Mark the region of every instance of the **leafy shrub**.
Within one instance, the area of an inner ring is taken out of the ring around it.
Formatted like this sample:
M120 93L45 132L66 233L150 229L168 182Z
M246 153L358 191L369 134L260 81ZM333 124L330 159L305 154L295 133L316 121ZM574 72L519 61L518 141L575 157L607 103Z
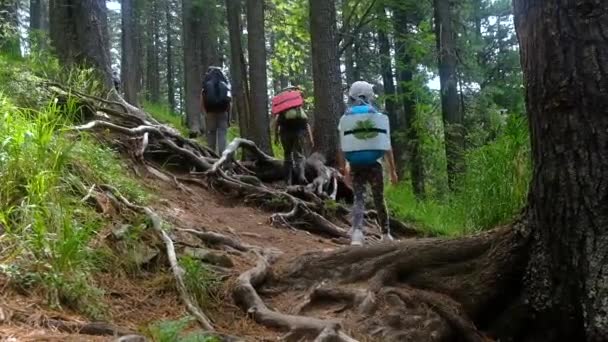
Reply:
M507 119L504 127L495 140L481 147L468 151L465 156L466 171L457 179L455 191L444 196L429 196L421 201L417 201L411 189L410 184L405 182L396 187L389 187L386 192L389 206L397 217L417 224L430 235L443 235L454 236L490 228L506 222L519 212L525 204L531 173L528 129L524 117L513 115Z

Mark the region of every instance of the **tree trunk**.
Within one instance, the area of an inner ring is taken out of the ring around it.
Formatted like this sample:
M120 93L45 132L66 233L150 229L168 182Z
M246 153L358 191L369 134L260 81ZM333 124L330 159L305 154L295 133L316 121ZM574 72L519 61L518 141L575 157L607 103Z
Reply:
M0 0L0 52L16 56L21 56L20 45L19 32L18 28L19 24L19 18L18 14L19 4L19 0Z
M121 67L121 79L125 100L133 105L138 106L138 98L140 90L141 73L139 59L140 58L139 43L141 33L139 19L139 9L137 0L122 0L121 6L122 28L122 44Z
M334 1L318 0L310 0L310 26L312 50L315 112L314 117L314 129L315 151L320 152L327 158L328 165L335 165L339 146L339 138L337 129L339 120L344 111L343 93L341 80L336 21L336 10Z
M249 61L249 68L251 88L250 99L251 118L250 127L252 134L253 141L265 152L272 155L270 136L268 101L267 78L266 53L266 47L264 31L264 0L247 0L248 39Z
M241 0L226 0L227 17L230 40L232 88L232 95L235 100L239 126L241 136L248 139L252 139L249 129L249 114L248 95L245 91L244 80L244 75L243 71L246 67L242 62L243 57L242 36L241 14L242 4Z
M218 18L220 14L216 12L217 4L217 0L203 0L202 18L201 19L204 24L201 28L201 34L199 39L201 39L203 48L202 53L203 53L202 58L203 72L206 72L209 66L221 66L218 39Z
M417 113L415 99L415 88L413 76L416 66L410 55L408 47L405 42L407 41L409 21L406 13L398 8L394 8L394 24L396 31L396 40L397 78L400 84L399 91L404 110L404 118L403 127L399 126L397 128L403 128L406 132L407 141L406 148L409 158L412 186L415 195L419 198L425 195L425 182L424 165L422 155L420 148L420 139L417 128L415 124Z
M173 17L171 13L171 5L170 1L167 1L165 10L166 20L166 28L165 26L166 34L166 52L167 82L167 99L170 110L173 114L176 110L175 82L174 62L173 49L173 44L172 39L174 38L172 34Z
M34 31L35 30L39 31L48 32L49 26L49 5L48 0L30 0L30 30Z
M183 27L182 34L184 62L184 68L183 72L185 83L185 108L187 123L191 136L199 135L202 131L202 119L200 105L201 86L203 69L200 62L202 58L202 42L200 38L200 27L204 24L201 20L201 15L202 7L193 5L193 0L183 0L182 5L182 13Z
M160 102L160 86L159 63L159 33L158 22L159 10L157 0L152 0L147 3L148 8L147 13L147 19L146 28L147 32L146 39L146 99L151 102L156 103Z
M608 71L605 67L608 63L608 1L591 2L582 0L550 1L513 0L515 23L521 47L521 60L525 78L527 109L530 123L534 170L530 198L530 224L535 228L529 265L525 279L531 305L537 314L538 320L534 325L538 334L535 341L605 341L608 336L608 264L605 259L608 254L608 170Z
M457 65L455 31L454 32L453 4L452 0L434 0L435 12L435 23L437 44L439 60L439 72L441 88L441 103L444 126L446 155L447 161L447 169L449 184L453 188L455 179L457 175L462 169L462 156L464 145L463 119L462 114L459 109L459 101L458 97L456 67Z
M390 127L393 132L398 132L400 129L399 111L397 110L396 93L392 63L391 50L391 46L388 34L389 30L386 15L386 9L382 3L377 6L377 13L379 22L378 37L378 41L380 57L381 70L385 97L385 107L390 119ZM391 143L395 160L397 171L399 178L403 177L405 166L406 168L404 151L398 143L396 138L396 134L391 134Z
M50 0L50 31L51 41L60 60L65 66L73 66L82 64L89 65L97 70L102 79L104 86L110 90L113 86L111 71L111 63L109 49L109 37L107 29L107 12L105 0Z

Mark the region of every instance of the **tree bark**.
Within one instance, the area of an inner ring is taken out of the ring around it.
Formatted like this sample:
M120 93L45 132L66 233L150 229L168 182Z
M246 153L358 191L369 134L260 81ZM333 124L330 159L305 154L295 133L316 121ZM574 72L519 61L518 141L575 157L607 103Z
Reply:
M125 100L133 105L138 106L138 97L140 92L141 76L141 72L139 60L140 56L140 42L141 32L139 18L139 11L138 0L122 0L121 5L122 29L122 44L121 67L121 79Z
M202 18L201 19L204 24L201 28L201 36L198 38L202 40L202 46L204 47L202 51L203 55L202 56L203 72L205 72L209 66L221 66L218 38L218 18L220 14L216 12L217 0L203 0Z
M157 0L151 0L147 2L147 17L146 28L147 32L146 37L146 99L151 102L156 103L160 103L160 89L159 44L159 22L158 18L160 14Z
M267 154L272 155L272 151L270 135L268 104L267 74L266 57L266 45L264 31L264 0L247 0L247 6L248 38L249 64L250 84L251 82L250 102L251 116L250 127L252 134L253 141Z
M105 0L50 0L50 34L52 44L61 62L67 66L72 66L84 64L92 67L97 70L106 88L110 90L113 86L111 71L111 63L109 49L109 38L107 28L107 12Z
M339 138L337 129L339 120L344 111L343 93L341 81L340 62L338 50L338 42L336 22L336 10L334 1L316 0L310 0L310 25L312 52L314 91L314 129L315 151L321 153L326 157L328 165L335 165L339 146Z
M167 82L167 99L170 110L173 114L176 110L175 82L174 62L173 39L172 31L173 27L173 17L171 12L172 10L170 1L167 1L165 9L166 21L166 28L165 26L166 34L166 52Z
M194 5L193 0L183 0L182 5L182 15L183 25L182 34L184 62L184 68L183 73L185 82L185 108L187 123L191 136L199 135L202 131L202 118L200 106L200 102L201 86L203 70L200 62L202 58L202 42L200 38L200 27L204 24L201 20L201 15L202 7Z
M457 87L457 77L456 72L457 62L455 41L453 0L434 0L435 12L435 23L437 44L439 60L439 72L441 88L441 103L444 126L446 155L447 161L447 171L450 187L453 188L455 179L457 175L462 169L462 155L464 147L463 117L462 113L459 109L459 103Z
M407 14L401 8L395 8L393 12L394 14L394 24L396 32L395 46L397 63L397 77L399 84L399 93L402 103L404 111L404 120L403 125L397 126L397 129L405 129L407 141L406 146L406 150L409 156L409 160L413 193L419 198L425 195L425 182L424 165L422 155L420 148L420 139L417 128L415 124L417 113L415 99L415 87L413 84L413 77L416 66L410 55L408 47L405 42L410 34L408 30L409 22ZM396 146L399 146L398 141Z
M35 30L46 32L48 32L49 26L49 5L48 0L30 0L30 30L34 31Z
M232 94L236 104L236 108L238 115L238 122L241 136L247 139L252 139L249 129L249 112L248 95L245 90L244 78L246 67L242 62L243 58L242 36L241 34L242 30L241 17L242 4L241 0L226 0L227 17L230 40L232 88Z
M400 128L399 112L397 108L396 91L392 62L391 49L392 47L389 38L389 31L385 5L382 1L377 7L377 13L379 22L378 37L378 41L380 57L380 62L383 84L385 99L385 109L389 116L391 130L396 133ZM405 158L404 151L397 142L396 135L392 133L391 138L391 143L395 160L398 175L402 179L404 173L405 165Z
M608 89L608 2L579 0L549 1L513 0L515 23L521 47L521 60L525 78L527 110L529 117L534 167L534 173L529 200L530 206L530 223L534 229L530 260L525 278L529 301L538 318L533 324L538 334L528 340L559 341L605 341L608 335L608 229L608 209Z

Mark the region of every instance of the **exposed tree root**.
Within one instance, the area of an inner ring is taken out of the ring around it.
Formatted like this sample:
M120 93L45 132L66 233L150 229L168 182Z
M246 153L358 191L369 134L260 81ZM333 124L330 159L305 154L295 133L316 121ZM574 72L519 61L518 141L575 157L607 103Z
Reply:
M190 314L195 317L201 326L208 331L215 331L209 319L190 297L183 278L184 271L179 265L173 242L167 233L162 229L162 222L160 218L154 211L147 207L144 207L133 204L118 192L118 190L110 186L104 185L102 189L109 191L125 205L131 209L144 214L150 219L152 228L159 234L166 247L166 252L177 286L181 299Z
M233 291L233 295L235 302L257 322L266 326L272 327L288 331L284 339L290 341L299 341L305 338L317 341L329 341L329 337L335 338L332 341L339 341L350 342L355 340L340 331L340 324L336 321L318 319L304 316L288 315L277 312L268 308L258 294L255 287L261 285L267 277L270 264L275 257L274 252L266 251L260 257L256 266L243 274L239 277Z
M258 249L260 248L253 246L245 244L237 240L221 234L213 232L195 230L191 229L185 229L177 228L178 231L184 232L192 234L196 236L207 244L214 245L222 245L230 247L238 251L242 252L246 252Z
M512 227L506 227L474 236L454 240L422 239L358 248L346 248L333 252L317 252L296 258L270 275L270 257L264 256L255 268L243 274L234 290L235 301L261 324L291 331L297 336L310 340L332 336L332 329L340 335L341 327L384 341L463 341L470 342L489 341L487 334L493 336L492 326L502 319L511 302L520 295L520 280L525 266L528 234L525 224L519 223ZM257 293L257 288L271 288L270 293L309 293L301 303L293 305L296 316L281 314L268 308ZM324 319L312 318L320 314ZM326 319L328 314L335 319Z

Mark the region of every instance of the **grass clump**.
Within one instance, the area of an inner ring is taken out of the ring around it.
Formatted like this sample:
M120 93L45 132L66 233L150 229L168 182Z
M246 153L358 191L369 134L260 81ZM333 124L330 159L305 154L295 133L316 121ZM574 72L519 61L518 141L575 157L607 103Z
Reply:
M92 138L78 136L66 130L80 113L79 105L70 99L60 105L56 100L42 105L41 98L50 98L47 93L31 91L28 99L26 89L38 89L38 77L29 71L18 84L8 82L0 84L0 229L0 246L0 274L9 279L12 284L25 290L42 292L53 307L67 306L79 311L94 319L102 318L106 312L101 300L103 293L95 284L91 276L100 269L102 260L92 245L105 223L101 215L80 200L92 184L108 183L118 188L136 202L145 202L149 196L136 181L129 178L123 165L110 149L100 147ZM0 57L1 70L0 80L28 69L24 61L8 61ZM74 71L73 80L84 81L89 75L85 70L80 76Z
M192 317L186 317L179 320L157 322L151 325L148 330L151 337L155 342L173 342L177 341L184 342L219 342L220 338L197 332L187 333L185 332L194 320Z
M212 271L203 263L201 261L189 256L185 256L180 258L179 262L185 273L184 276L184 282L186 287L199 306L204 308L209 307L212 301L214 301L219 290L220 282Z
M531 178L531 169L528 132L525 119L515 115L509 117L502 131L495 140L483 146L469 151L465 156L466 171L457 179L456 190L442 197L431 197L418 201L413 194L410 184L403 183L396 187L389 187L386 192L388 205L395 216L403 220L415 223L423 230L430 235L456 236L491 228L497 225L507 223L525 206L529 182Z

